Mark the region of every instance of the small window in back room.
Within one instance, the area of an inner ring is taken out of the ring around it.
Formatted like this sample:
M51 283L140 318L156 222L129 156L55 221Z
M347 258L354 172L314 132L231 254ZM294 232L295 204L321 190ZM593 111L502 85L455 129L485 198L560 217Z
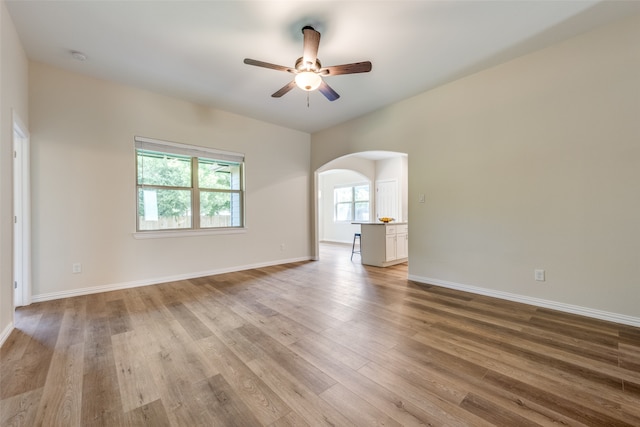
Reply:
M355 221L369 221L369 184L361 184L363 185L347 186L334 188L334 221L338 222Z

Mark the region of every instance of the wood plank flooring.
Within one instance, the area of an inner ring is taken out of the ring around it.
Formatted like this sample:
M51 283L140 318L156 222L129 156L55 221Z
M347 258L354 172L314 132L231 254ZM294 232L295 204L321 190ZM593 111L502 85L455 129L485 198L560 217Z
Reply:
M408 281L406 265L381 268L361 266L358 255L350 262L350 246L323 244L320 261L297 263L35 304L16 311L16 327L0 351L0 426L343 426L533 426L537 425L596 426L640 426L640 329Z

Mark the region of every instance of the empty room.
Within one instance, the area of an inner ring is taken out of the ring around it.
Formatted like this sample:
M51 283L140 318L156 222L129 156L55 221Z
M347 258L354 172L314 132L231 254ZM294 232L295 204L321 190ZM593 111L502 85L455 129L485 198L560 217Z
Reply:
M0 0L0 426L640 426L640 2L612 0L414 1L84 1Z

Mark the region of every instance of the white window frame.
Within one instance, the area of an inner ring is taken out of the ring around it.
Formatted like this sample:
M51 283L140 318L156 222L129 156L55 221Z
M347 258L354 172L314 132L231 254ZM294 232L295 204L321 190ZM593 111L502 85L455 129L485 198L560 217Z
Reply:
M199 235L244 233L246 229L245 211L246 213L244 167L244 154L240 153L178 143L137 136L134 139L134 158L136 163L135 174L135 198L136 230L132 235L137 239L179 237ZM192 215L190 228L147 230L139 230L138 193L141 188L154 188L154 186L147 186L138 184L138 170L137 166L138 150L143 150L191 157L192 167L192 182L189 188L192 193L192 202L191 207ZM228 227L215 227L199 228L199 190L197 180L197 167L193 168L194 163L196 167L199 158L240 164L240 180L239 189L232 192L239 195L240 209L240 225Z
M334 187L333 198L333 207L334 213L333 217L335 223L343 223L357 221L361 221L355 219L356 209L356 203L361 203L365 201L356 201L355 196L355 188L364 186L368 187L369 195L367 202L369 206L369 213L371 210L371 184L367 182L363 182L361 183L357 183L345 185L338 185ZM338 204L343 204L347 203L351 203L351 219L341 220L337 219L338 215L337 214ZM345 188L350 188L352 195L351 202L337 202L335 195L336 189L343 189ZM367 218L367 222L370 219L370 218ZM370 212L369 217L370 217L371 213Z

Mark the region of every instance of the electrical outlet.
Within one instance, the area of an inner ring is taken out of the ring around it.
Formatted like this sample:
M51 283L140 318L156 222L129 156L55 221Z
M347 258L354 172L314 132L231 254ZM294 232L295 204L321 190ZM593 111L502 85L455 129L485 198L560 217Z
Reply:
M72 273L77 274L82 272L82 267L81 263L75 263L73 264L72 265Z
M285 249L285 245L283 242L280 246L280 251L284 251Z
M534 272L534 277L536 281L545 281L545 270L539 269L535 269Z

